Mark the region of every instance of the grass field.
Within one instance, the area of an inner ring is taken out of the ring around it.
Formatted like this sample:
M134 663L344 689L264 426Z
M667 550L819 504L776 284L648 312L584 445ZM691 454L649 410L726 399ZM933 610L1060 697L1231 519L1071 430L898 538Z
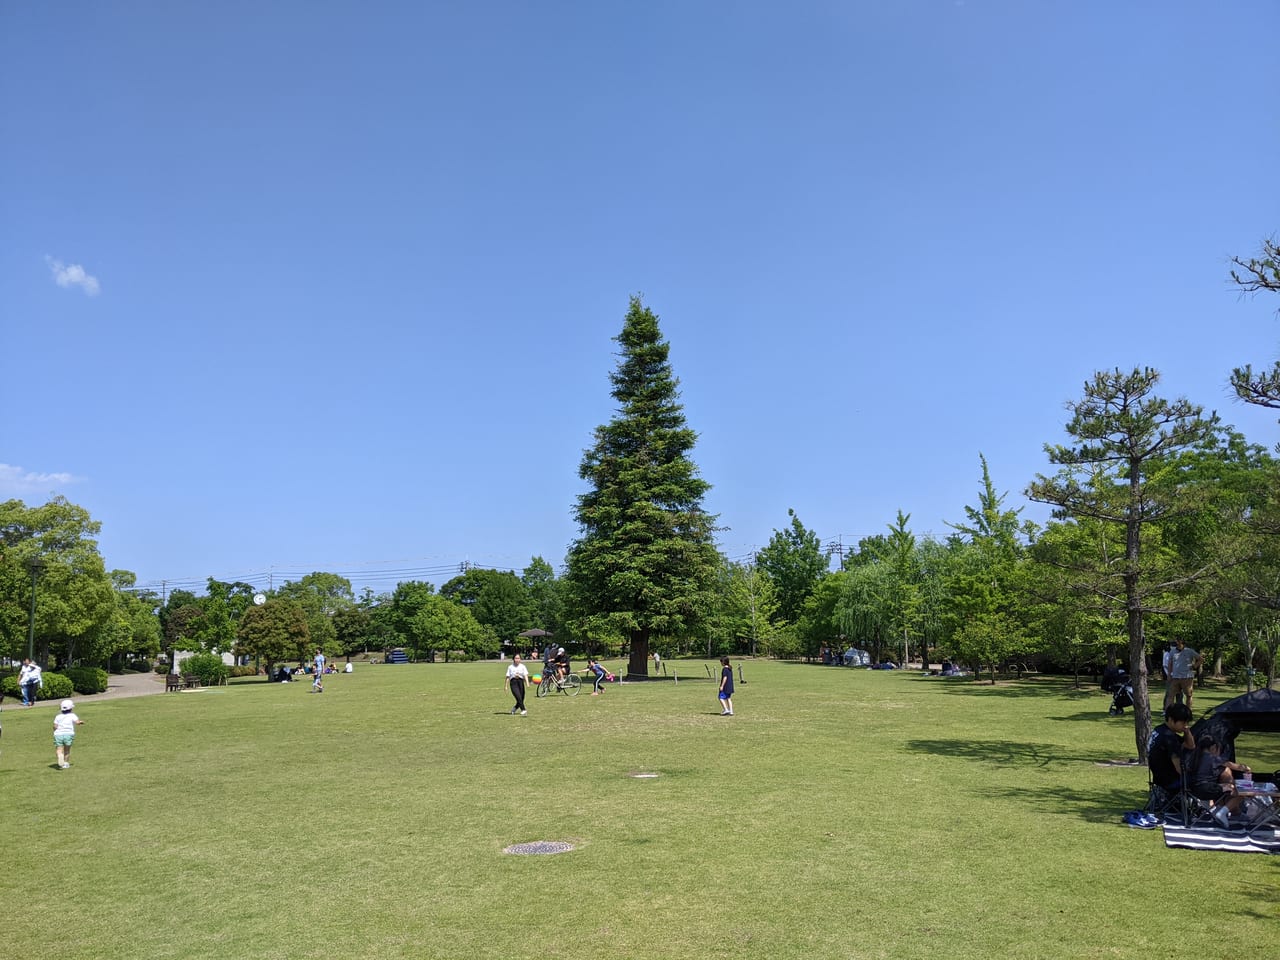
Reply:
M1119 816L1145 801L1146 770L1098 763L1134 755L1132 719L1107 717L1108 696L1053 680L990 686L897 673L747 661L732 718L720 717L713 682L609 685L603 697L529 699L528 717L510 716L499 664L372 666L331 678L320 696L306 684L243 683L222 689L78 704L83 719L69 771L52 768L51 709L5 710L0 797L8 854L0 882L8 944L23 960L97 958L927 958L1136 958L1221 955L1280 956L1280 858L1166 849L1160 832L1126 829ZM1238 743L1242 759L1261 770L1280 768L1280 738L1245 734ZM557 856L506 856L504 846L535 840L570 840L577 849ZM1197 696L1198 710L1239 691L1224 688ZM680 673L706 676L702 662L679 662Z

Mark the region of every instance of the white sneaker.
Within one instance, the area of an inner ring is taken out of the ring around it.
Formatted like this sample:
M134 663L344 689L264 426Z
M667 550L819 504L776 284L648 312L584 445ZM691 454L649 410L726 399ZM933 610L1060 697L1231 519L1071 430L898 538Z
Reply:
M519 715L526 716L527 714L527 710L521 710Z
M70 765L69 763L62 763L58 765L60 769L68 769Z

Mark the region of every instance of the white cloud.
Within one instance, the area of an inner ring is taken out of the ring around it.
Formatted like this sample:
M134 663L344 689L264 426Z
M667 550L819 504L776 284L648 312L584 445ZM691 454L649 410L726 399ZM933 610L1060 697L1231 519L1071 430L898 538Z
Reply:
M34 493L47 494L50 489L74 483L77 478L68 473L38 473L25 470L21 467L0 463L0 495L10 496L25 495Z
M89 296L96 296L100 290L100 285L97 278L87 273L83 266L76 264L65 264L59 260L46 255L45 260L49 266L55 281L59 286L67 288L75 286L79 287Z

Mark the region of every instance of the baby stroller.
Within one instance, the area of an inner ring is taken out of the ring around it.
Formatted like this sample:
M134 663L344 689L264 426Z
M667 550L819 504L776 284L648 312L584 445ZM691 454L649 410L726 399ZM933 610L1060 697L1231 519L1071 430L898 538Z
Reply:
M1133 689L1128 677L1127 671L1118 667L1108 667L1103 674L1101 684L1102 691L1113 693L1112 702L1108 711L1110 716L1119 716L1124 714L1125 708L1133 706L1134 702Z

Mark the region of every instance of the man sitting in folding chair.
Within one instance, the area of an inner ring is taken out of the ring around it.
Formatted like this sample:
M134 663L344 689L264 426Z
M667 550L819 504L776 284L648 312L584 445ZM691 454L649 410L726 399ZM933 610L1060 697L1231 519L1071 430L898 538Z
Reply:
M1151 783L1147 810L1160 815L1181 806L1179 795L1183 788L1183 755L1195 749L1195 739L1188 728L1192 717L1190 709L1183 703L1170 703L1164 711L1165 722L1154 729L1148 744L1147 757Z

